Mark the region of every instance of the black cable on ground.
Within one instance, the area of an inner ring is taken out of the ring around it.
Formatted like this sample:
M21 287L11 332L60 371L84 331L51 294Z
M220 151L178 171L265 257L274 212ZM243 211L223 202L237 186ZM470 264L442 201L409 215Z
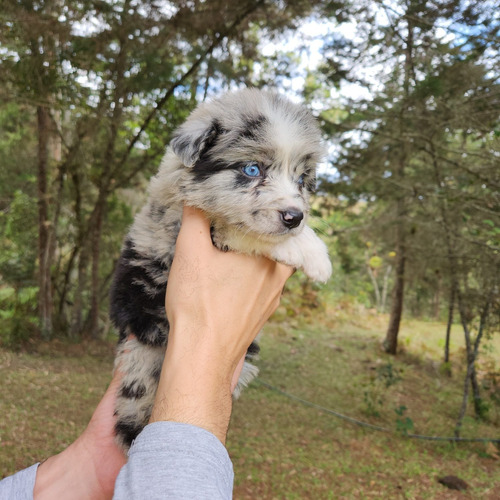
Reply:
M396 431L391 429L364 422L336 411L306 400L282 390L258 378L254 381L268 389L290 399L298 402L306 406L317 409L321 411L359 426L387 433L397 433ZM450 436L451 437L437 436L430 436L408 433L398 433L399 435L410 438L423 440L438 441L461 442L490 442L500 444L500 438L466 438Z

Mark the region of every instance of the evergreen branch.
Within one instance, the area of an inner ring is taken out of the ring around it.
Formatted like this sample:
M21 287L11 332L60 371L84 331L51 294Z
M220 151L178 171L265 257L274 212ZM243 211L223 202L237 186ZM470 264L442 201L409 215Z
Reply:
M385 4L383 0L375 0L379 5L387 11L391 11L401 18L405 18L425 25L431 28L435 28L435 27L443 29L455 35L458 35L467 39L468 40L481 40L495 44L498 44L498 38L482 34L468 34L458 29L447 26L443 26L437 25L435 21L430 20L423 16L416 16L406 12L402 13L398 11L392 6ZM454 19L452 22L455 23Z
M186 72L175 81L165 93L163 97L157 101L152 109L143 122L138 132L134 135L121 159L119 161L114 170L116 172L127 160L132 150L142 134L147 128L159 110L161 110L172 96L176 89L184 83L199 67L206 58L211 55L215 48L219 46L225 38L231 34L235 28L239 26L243 21L247 17L264 4L265 0L260 0L250 6L238 16L234 20L226 30L220 33L216 33L214 38L209 46L198 58Z

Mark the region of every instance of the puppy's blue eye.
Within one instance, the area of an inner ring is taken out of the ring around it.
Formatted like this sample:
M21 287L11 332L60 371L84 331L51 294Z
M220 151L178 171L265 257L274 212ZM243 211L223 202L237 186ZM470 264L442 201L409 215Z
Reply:
M261 175L261 171L257 164L250 164L245 166L242 170L244 174L250 177L258 177Z
M301 186L303 186L305 181L305 174L303 174L299 177L298 182L298 184Z

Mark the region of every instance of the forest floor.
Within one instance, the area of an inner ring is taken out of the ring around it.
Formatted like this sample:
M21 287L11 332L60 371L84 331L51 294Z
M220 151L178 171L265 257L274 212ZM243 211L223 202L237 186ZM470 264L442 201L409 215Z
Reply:
M460 328L455 326L452 335L452 377L445 374L441 362L445 326L439 322L405 321L401 333L401 353L395 358L381 352L380 345L387 322L387 317L361 310L345 313L338 308L307 318L288 318L279 312L265 330L261 343L260 380L252 384L235 404L227 445L235 467L235 499L492 499L500 499L500 450L491 443L456 443L410 439L404 433L452 437L462 398L463 374L457 369L464 351ZM26 348L18 353L0 348L0 376L3 384L0 402L0 478L64 449L83 430L110 379L113 360L113 344L90 342L75 344L52 342ZM489 397L486 388L484 394L489 407L486 420L476 420L469 408L462 427L462 437L498 438L500 434L500 403ZM482 353L479 373L485 385L489 376L499 370L500 342L497 338L486 343ZM286 396L280 390L353 418L390 430L383 432L360 426ZM469 483L469 490L462 492L449 490L437 482L437 477L454 474ZM489 383L489 394L498 396L499 387Z

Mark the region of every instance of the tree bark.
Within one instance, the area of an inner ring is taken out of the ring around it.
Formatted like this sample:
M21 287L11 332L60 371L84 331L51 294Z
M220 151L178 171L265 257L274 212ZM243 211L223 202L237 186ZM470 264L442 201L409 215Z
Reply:
M485 304L481 313L478 332L474 342L472 361L473 363L473 369L471 373L471 383L473 391L474 407L476 416L481 417L483 416L484 408L480 393L480 387L477 378L477 373L475 369L475 363L478 356L480 343L482 339L488 316L490 305L493 297L494 287L492 287Z
M467 365L466 374L464 382L464 386L461 406L456 424L454 433L456 437L460 437L461 428L467 407L469 391L469 382L472 368L472 364L468 357L467 361Z
M463 420L467 407L469 392L469 381L473 391L473 399L475 413L480 419L483 415L483 407L475 366L479 350L480 343L483 335L493 291L492 289L481 312L479 329L473 346L471 339L470 331L467 324L466 314L460 292L457 289L458 306L465 336L467 356L467 368L464 383L464 389L461 407L455 429L455 435L459 438Z

